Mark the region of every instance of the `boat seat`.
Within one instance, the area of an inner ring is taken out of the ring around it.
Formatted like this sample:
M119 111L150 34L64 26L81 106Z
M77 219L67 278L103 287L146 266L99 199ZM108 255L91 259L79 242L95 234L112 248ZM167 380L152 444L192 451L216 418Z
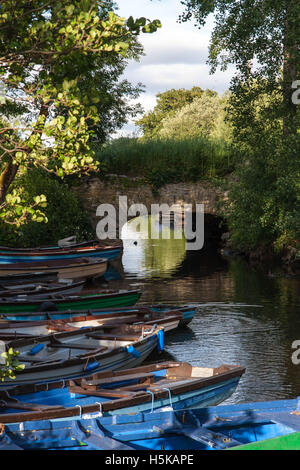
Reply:
M259 417L267 418L274 423L280 424L299 432L300 430L300 415L293 412L289 414L285 412L276 412L272 413L258 413Z
M160 381L160 382L154 384L154 388L150 389L154 391L155 389L157 390L161 388L169 388L171 389L180 385L185 384L183 385L188 385L198 381L201 380L201 376L200 378L189 378L181 380L176 380L176 376L172 379L168 378Z
M151 373L137 373L135 374L129 374L131 375L126 374L113 377L109 377L101 379L97 379L88 381L82 381L82 386L87 387L93 386L102 385L109 383L114 383L138 379L140 380L145 378L153 378L154 380L155 374Z
M89 350L93 351L97 348L94 346L94 347L86 345L82 343L76 343L72 344L62 343L55 342L48 345L47 346L47 347L52 348L59 348L74 349Z
M181 436L183 435L191 439L201 443L213 449L226 449L238 446L242 444L242 443L227 436L223 434L215 432L201 426L196 428L193 426L184 426L180 429L175 429L174 432L179 434ZM171 432L173 433L173 428Z
M58 406L52 405L44 405L29 403L22 402L17 400L8 400L4 402L7 408L24 410L31 411L42 411L51 410L62 409L65 407L61 406L57 405Z
M138 336L137 334L133 335L123 335L105 334L101 335L101 334L92 333L90 334L86 334L86 337L99 340L110 340L127 341L138 340Z
M122 398L131 397L136 395L136 392L126 391L127 390L107 389L93 390L87 389L83 387L77 386L70 386L68 389L70 393L74 393L83 394L89 396L109 397Z
M19 359L20 363L21 362L25 361L23 362L37 363L41 363L50 362L46 360L48 359L42 358L38 358L30 356L20 356Z
M101 428L95 429L88 429L88 430L84 428L82 422L74 420L72 423L72 436L83 442L88 443L94 446L100 450L108 450L112 451L121 450L134 450L134 448L127 445L115 439L104 434ZM97 426L97 422L93 427L94 428Z

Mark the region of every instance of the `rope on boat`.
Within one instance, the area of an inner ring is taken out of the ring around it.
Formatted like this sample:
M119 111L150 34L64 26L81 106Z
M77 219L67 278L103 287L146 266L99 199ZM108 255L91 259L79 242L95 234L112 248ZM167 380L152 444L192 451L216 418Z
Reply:
M148 390L146 390L146 392L152 395L152 402L151 413L153 413L154 407L154 393Z
M170 407L173 409L172 401L171 392L169 388L164 387L164 388L161 389L166 390L167 390L169 394L170 403Z
M82 407L79 405L75 405L75 407L79 407L80 413L80 415L79 415L81 419L82 415Z
M97 402L95 403L99 405L99 414L102 418L103 414L102 407L102 403L101 402Z

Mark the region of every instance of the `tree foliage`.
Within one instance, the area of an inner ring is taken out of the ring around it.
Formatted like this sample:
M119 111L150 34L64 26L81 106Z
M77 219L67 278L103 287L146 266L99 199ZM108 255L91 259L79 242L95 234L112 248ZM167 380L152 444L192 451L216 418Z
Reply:
M70 182L63 181L59 178L48 174L39 169L34 169L23 175L18 175L12 185L10 193L12 195L17 187L23 187L22 197L23 201L23 206L27 207L33 199L38 198L34 195L43 193L48 204L43 209L43 216L48 223L36 223L35 217L31 220L19 227L14 224L0 223L0 240L3 245L18 247L30 247L34 244L36 246L50 245L59 240L67 237L71 234L76 236L78 240L90 239L94 237L91 223L87 214L75 193L72 189Z
M279 0L275 2L271 0L184 0L185 10L181 17L181 22L194 18L198 27L204 25L209 15L214 14L215 25L211 38L209 57L212 73L220 66L223 70L230 64L234 64L237 70L230 87L231 94L229 110L233 127L235 151L239 152L241 164L237 174L238 178L232 185L229 195L227 210L233 240L241 247L246 250L264 246L271 246L278 251L290 246L299 248L300 188L300 134L299 107L293 97L295 90L295 82L300 76L300 59L299 48L300 26L300 4L298 0Z
M156 95L157 99L157 103L153 110L149 112L136 122L142 131L145 138L152 138L158 136L164 119L168 116L169 117L184 106L193 102L194 99L201 96L203 92L201 88L196 86L189 90L183 89L172 89ZM213 95L216 93L208 91Z
M94 0L67 0L63 2L55 0L3 0L0 6L0 81L2 85L2 102L1 106L2 124L0 131L0 208L3 220L11 209L11 202L6 197L17 172L25 172L30 168L39 168L63 178L65 175L86 173L97 168L90 142L99 120L99 111L97 105L102 97L97 87L86 88L81 86L81 78L94 71L99 64L98 59L107 54L126 56L127 51L135 41L135 36L142 32L154 32L160 25L158 19L152 22L143 17L137 20L121 18L111 11L107 11L107 3ZM25 207L19 219L24 221L32 214ZM16 198L22 189L16 191Z
M24 369L25 365L20 363L18 359L16 358L19 356L19 352L15 351L11 348L9 348L7 352L5 352L1 353L1 360L0 377L0 381L2 382L7 378L11 379L15 379L16 377L15 373Z
M210 91L204 91L201 96L196 98L189 104L187 104L174 113L165 117L162 121L159 136L163 138L171 138L175 139L192 138L203 136L221 139L227 142L230 142L230 124L225 122L225 108L228 98L226 97L221 97L217 94L213 95Z

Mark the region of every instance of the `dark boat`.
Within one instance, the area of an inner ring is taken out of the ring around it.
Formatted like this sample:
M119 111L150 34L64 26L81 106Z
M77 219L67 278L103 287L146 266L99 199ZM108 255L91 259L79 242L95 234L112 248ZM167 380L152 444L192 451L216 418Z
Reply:
M107 260L102 258L95 259L82 257L82 258L38 261L27 263L0 264L0 271L1 279L6 279L10 281L16 275L24 279L24 277L34 275L34 277L42 275L46 275L55 276L59 279L75 279L79 280L99 277L103 276L107 268Z
M155 306L148 305L146 306L140 305L132 307L118 307L114 308L110 307L97 309L81 310L69 310L61 311L55 310L55 304L51 310L46 308L49 304L44 304L43 311L25 312L12 313L2 312L1 316L4 320L12 322L32 322L50 320L63 320L69 322L75 321L79 317L101 317L104 321L127 322L131 319L135 319L137 314L143 311L146 315L150 309L150 317L153 312L159 316L169 312L180 314L181 318L179 322L179 327L184 326L191 321L197 309L196 307L184 306L174 306L164 305L164 308L160 307L158 310Z
M25 299L31 298L44 299L48 297L48 296L60 294L65 295L76 294L80 293L86 281L73 282L67 281L69 282L51 283L23 284L8 287L0 292L0 298L4 297L7 298L17 298L27 300Z
M3 264L25 263L39 261L63 260L70 259L74 259L83 257L111 259L117 258L120 254L123 247L122 242L117 242L106 245L94 242L90 245L84 245L64 247L62 248L57 247L45 249L40 249L18 250L12 251L12 249L0 249L0 263Z
M92 316L90 312L77 312L68 318L56 319L49 313L49 320L21 321L0 321L0 335L2 339L9 340L20 338L45 335L56 332L71 331L81 328L99 326L108 327L126 324L144 324L163 328L165 333L172 331L178 327L183 316L179 310L173 311L155 312L148 308L143 308L135 307L121 310L115 309L110 313L98 314L94 313Z
M151 325L123 325L104 327L100 326L80 329L73 331L6 341L0 337L0 345L2 352L6 352L11 348L19 353L18 360L20 364L25 364L25 369L17 371L15 379L6 376L0 383L0 390L5 390L20 385L45 383L60 380L72 380L79 377L87 376L100 371L121 369L133 367L141 364L158 345L163 347L163 330Z

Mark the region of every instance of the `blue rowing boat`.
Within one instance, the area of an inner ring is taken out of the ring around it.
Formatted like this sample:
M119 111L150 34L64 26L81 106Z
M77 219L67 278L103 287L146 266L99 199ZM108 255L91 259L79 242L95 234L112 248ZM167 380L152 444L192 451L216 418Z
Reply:
M164 362L157 364L151 364L121 371L108 371L95 374L88 378L38 385L34 384L16 388L8 391L0 392L1 405L0 418L0 423L8 423L33 421L41 421L47 419L79 419L83 415L99 412L99 408L103 416L113 416L144 412L152 412L170 406L174 409L186 409L192 406L196 408L222 402L234 392L245 369L239 366L221 366L217 368L195 367L183 362Z
M137 414L115 415L111 417L102 416L100 411L93 415L82 415L77 419L32 421L10 424L3 424L0 439L0 448L7 449L13 448L24 449L103 450L189 450L221 450L247 448L246 444L257 442L261 442L281 436L297 437L300 430L300 399L296 399L253 403L234 405L223 405L198 409L177 411L171 410L148 413L143 412ZM298 437L298 450L300 441Z
M59 260L67 260L85 257L94 258L102 258L108 260L116 259L121 254L122 248L122 243L117 244L104 246L101 244L94 244L90 246L85 246L62 248L43 250L42 249L34 251L10 251L4 249L0 250L0 264L28 263L33 262Z
M111 320L128 322L128 315L135 315L137 312L143 310L157 313L174 312L178 312L182 315L178 326L184 326L191 322L197 310L197 307L187 305L177 306L165 304L165 305L156 306L140 305L137 307L122 307L114 308L110 307L106 308L83 310L65 310L49 311L19 312L17 313L1 312L1 318L10 321L27 322L53 320L67 320L71 321L77 317L88 316L102 317L106 321Z

